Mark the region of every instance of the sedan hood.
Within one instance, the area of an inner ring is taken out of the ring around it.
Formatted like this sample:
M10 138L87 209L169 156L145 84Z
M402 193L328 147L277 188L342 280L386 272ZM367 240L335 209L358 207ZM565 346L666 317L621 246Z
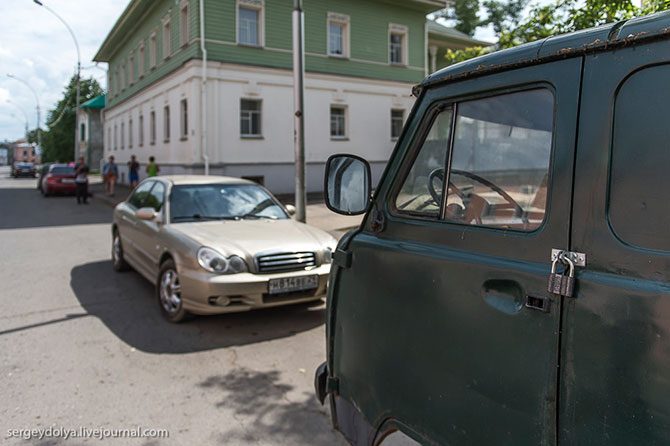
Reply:
M275 251L288 252L319 251L328 247L334 250L336 243L335 239L327 233L321 230L293 220L274 220L265 219L261 220L217 221L180 223L170 225L171 230L180 233L201 245L213 248L225 255L238 255L248 257L252 257L260 253Z

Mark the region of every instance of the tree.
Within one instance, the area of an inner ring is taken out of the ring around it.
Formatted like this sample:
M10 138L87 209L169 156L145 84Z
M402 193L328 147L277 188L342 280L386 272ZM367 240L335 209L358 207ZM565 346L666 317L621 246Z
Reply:
M55 108L49 112L46 123L48 130L42 133L42 144L43 148L42 159L46 162L53 162L58 161L63 162L73 160L74 152L75 123L76 93L76 74L70 80L63 93L63 98L57 103ZM104 93L98 82L93 78L88 79L82 79L80 83L80 103L82 103Z
M478 0L452 0L448 2L448 7L436 14L436 18L442 18L454 22L454 28L470 36L473 36L477 28L485 26L492 25L495 32L498 35L505 26L512 27L518 24L522 13L528 3L528 0L486 0L482 3ZM486 18L480 18L479 13L482 6L486 12Z
M489 0L484 4L492 15L492 23L499 39L496 48L487 48L479 47L450 51L445 55L450 63L456 63L493 50L506 48L556 35L575 31L665 10L670 8L670 0L648 0L644 2L642 7L635 6L631 0L558 0L554 3L546 5L534 5L525 19L516 21L512 18L515 11L521 11L525 6L521 6L521 1L509 0L506 5L495 6L496 0ZM500 20L498 14L506 15L506 11L512 11L506 19Z
M454 22L454 28L470 36L474 35L476 28L479 27L481 22L478 13L480 6L479 0L453 0L448 2L448 7L435 14L435 18L443 18Z

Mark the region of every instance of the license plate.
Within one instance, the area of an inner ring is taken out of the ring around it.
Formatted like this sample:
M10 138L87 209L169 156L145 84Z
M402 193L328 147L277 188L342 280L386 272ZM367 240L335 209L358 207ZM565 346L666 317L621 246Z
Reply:
M72 179L62 179L62 183L74 183L74 180Z
M285 278L271 279L268 284L268 290L269 294L277 294L294 292L299 291L304 291L314 289L318 287L318 275L309 275L311 276L289 277Z

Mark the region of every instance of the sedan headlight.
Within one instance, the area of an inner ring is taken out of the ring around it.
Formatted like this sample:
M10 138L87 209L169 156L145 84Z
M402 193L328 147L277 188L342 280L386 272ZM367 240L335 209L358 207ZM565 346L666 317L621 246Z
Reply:
M225 257L217 251L208 247L201 247L197 253L198 262L202 268L210 272L220 274L234 274L249 271L245 261L238 256Z

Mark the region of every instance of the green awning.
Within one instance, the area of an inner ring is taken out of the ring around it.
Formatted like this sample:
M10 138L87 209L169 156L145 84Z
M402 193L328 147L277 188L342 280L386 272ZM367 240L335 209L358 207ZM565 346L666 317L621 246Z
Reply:
M89 100L82 104L81 104L80 108L85 109L102 109L105 107L106 103L106 95L100 95Z

